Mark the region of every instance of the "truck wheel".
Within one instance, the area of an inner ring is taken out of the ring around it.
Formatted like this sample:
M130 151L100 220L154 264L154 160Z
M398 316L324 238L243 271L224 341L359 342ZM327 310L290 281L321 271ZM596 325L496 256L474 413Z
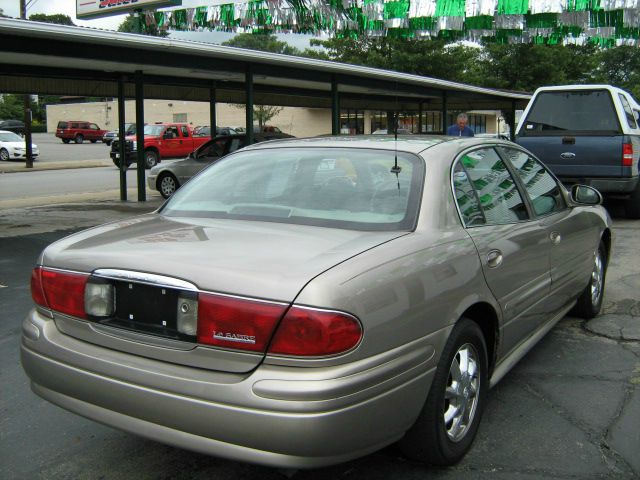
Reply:
M158 191L161 193L162 197L166 199L170 197L179 187L179 183L175 177L175 176L170 173L166 172L161 174L157 182Z
M625 207L626 213L628 218L635 219L640 219L640 182L636 187L634 191L628 198L625 203Z
M149 149L144 151L144 164L146 169L150 169L158 163L158 153L154 150Z
M62 139L62 141L64 144L68 144L70 143L70 139Z
M9 161L10 157L8 150L4 148L0 149L0 160L5 161Z
M74 140L76 144L82 144L84 140L84 139L83 135L79 134L75 137L75 139Z

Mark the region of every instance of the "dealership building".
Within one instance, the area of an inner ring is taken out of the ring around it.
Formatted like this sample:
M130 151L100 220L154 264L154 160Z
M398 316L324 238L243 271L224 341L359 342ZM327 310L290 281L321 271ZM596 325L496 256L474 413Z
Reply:
M53 133L59 121L79 120L98 124L102 129L113 130L117 129L118 117L118 105L115 99L108 98L103 101L86 102L82 99L68 99L66 103L47 106L47 131ZM284 107L267 123L297 137L305 137L332 133L331 111L325 108ZM182 122L197 126L209 124L209 103L204 102L145 99L144 103L145 119L146 123L167 122ZM340 109L340 134L368 134L380 129L386 129L388 116L387 111L360 109ZM502 118L499 111L469 111L469 124L476 133L492 133L508 131L508 127ZM241 104L218 103L215 108L219 127L245 126L245 106ZM441 132L442 119L440 111L422 111L422 133ZM399 128L415 133L419 133L419 111L405 111L399 113ZM125 104L125 117L128 122L135 122L135 100L127 100ZM454 124L457 112L449 112L448 124Z

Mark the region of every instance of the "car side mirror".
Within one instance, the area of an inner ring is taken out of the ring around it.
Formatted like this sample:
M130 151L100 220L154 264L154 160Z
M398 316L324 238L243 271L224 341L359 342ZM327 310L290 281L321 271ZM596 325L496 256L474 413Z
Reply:
M590 186L577 184L571 187L571 199L575 202L579 204L590 205L601 205L603 201L603 198L600 192L596 189Z

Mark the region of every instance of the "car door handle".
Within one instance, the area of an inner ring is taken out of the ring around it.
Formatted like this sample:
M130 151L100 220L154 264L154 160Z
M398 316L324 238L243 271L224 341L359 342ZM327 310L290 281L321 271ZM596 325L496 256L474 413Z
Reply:
M501 265L501 264L503 260L502 252L498 250L491 250L487 255L487 263L490 269L491 268L496 268Z
M560 233L556 232L551 232L549 236L550 239L553 244L556 245L560 243L562 238Z

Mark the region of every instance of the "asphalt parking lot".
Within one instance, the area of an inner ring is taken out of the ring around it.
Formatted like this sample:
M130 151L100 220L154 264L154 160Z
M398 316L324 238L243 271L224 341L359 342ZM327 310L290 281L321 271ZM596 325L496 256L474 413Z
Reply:
M640 221L626 220L614 207L614 247L606 284L604 314L588 322L567 316L492 390L476 442L464 460L454 468L438 469L407 461L394 446L355 461L328 468L294 473L296 479L410 479L425 478L448 479L548 479L635 478L640 477L640 261L638 256ZM30 307L29 274L38 253L47 244L67 234L89 226L149 211L159 206L159 198L147 203L102 201L0 210L0 345L0 478L5 479L170 479L279 479L294 474L219 459L185 451L114 430L61 410L32 394L19 360L20 324Z

